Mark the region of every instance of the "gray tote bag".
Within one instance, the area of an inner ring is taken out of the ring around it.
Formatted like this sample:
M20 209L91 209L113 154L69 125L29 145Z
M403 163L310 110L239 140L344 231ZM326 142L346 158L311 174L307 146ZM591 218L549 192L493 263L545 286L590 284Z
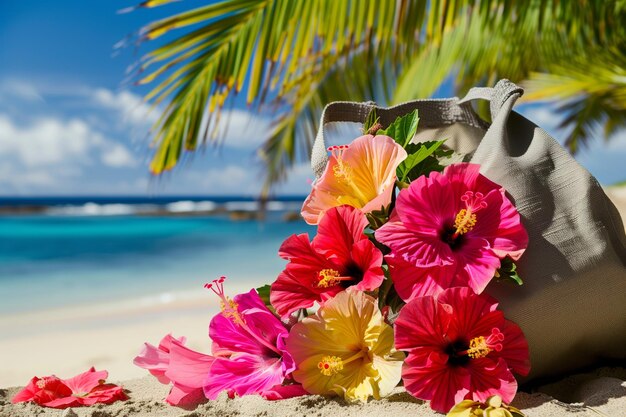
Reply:
M460 153L469 154L471 162L480 164L482 174L506 189L521 215L529 236L529 247L517 264L525 284L520 287L492 282L486 291L497 299L507 318L519 324L529 341L531 360L530 379L555 375L597 363L601 359L624 359L626 355L626 239L620 215L595 178L572 158L569 153L542 129L513 110L513 105L524 92L521 88L507 80L502 80L493 88L473 88L464 99L416 100L388 108L379 108L372 103L334 102L325 107L312 152L312 167L318 178L324 170L328 157L324 140L324 125L333 122L363 122L374 107L383 126L388 126L397 117L418 109L420 124L413 143L448 138L446 144ZM492 123L486 123L472 109L471 100L489 100Z

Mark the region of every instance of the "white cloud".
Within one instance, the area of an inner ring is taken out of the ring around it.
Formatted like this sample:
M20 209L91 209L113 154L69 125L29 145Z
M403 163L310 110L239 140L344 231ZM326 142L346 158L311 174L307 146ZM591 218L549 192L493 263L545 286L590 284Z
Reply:
M148 127L158 119L159 114L158 109L151 109L151 105L144 102L141 97L128 91L113 92L107 89L100 88L92 91L92 98L95 103L100 106L107 109L113 110L119 114L124 122L128 124L140 127Z
M191 170L184 173L181 179L188 184L193 184L193 188L198 192L205 192L209 194L218 194L222 193L235 195L250 194L254 194L259 192L261 184L258 168L253 165L249 170L239 165L227 165L226 167L220 168L214 168L207 170Z
M224 111L220 116L216 130L213 120L208 133L216 138L227 147L253 150L259 147L268 137L272 127L270 119L248 111L235 109L235 110ZM202 124L200 132L204 132L206 128L206 116Z
M8 99L12 100L16 99L29 102L38 101L44 101L39 91L33 84L17 79L8 79L0 82L0 101L4 101Z
M84 166L93 165L97 157L105 166L116 167L130 167L138 164L126 147L107 138L84 121L80 119L63 120L52 117L35 117L27 124L18 124L6 114L0 114L0 173L0 184L14 188L18 191L31 187L42 188L58 185L69 178L81 176Z
M87 124L79 120L62 121L52 118L41 118L24 127L18 126L6 115L0 115L0 156L16 159L27 167L35 167L56 164L73 159L82 159L83 163L89 161L87 152L92 145L100 146L105 142L101 134L92 132Z
M311 189L311 184L315 178L315 176L312 170L310 163L304 162L293 167L288 173L286 181L276 185L275 191L282 194L299 195L304 195L309 193Z
M112 145L108 145L103 151L101 157L101 161L106 165L112 167L133 167L137 165L137 162L127 148L119 144Z

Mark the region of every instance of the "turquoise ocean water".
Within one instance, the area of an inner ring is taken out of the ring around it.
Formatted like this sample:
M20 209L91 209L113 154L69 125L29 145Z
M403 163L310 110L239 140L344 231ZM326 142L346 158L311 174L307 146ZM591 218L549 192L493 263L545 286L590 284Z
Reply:
M0 215L0 313L30 311L67 305L133 298L201 288L203 283L222 275L237 283L249 282L253 285L264 282L271 283L285 264L276 253L283 240L293 233L315 232L302 221L288 222L282 220L287 209L292 210L301 204L297 201L275 203L264 221L249 220L232 221L227 214L200 215L188 216L180 215L182 208L192 206L192 201L169 203L168 210L177 212L178 216L153 214L149 216L133 214L134 205L78 205L58 207L36 215ZM196 203L204 209L211 205L207 202ZM240 208L246 208L246 202L239 201Z

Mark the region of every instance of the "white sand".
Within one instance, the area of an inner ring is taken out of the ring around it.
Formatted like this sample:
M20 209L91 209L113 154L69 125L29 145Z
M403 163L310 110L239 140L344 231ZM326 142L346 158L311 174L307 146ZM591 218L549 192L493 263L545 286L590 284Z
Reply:
M177 294L164 294L139 300L93 305L77 306L26 314L4 315L0 318L0 386L15 388L0 389L0 417L65 416L119 417L130 416L180 416L193 417L216 416L370 416L396 416L400 415L435 416L428 406L411 397L398 388L396 393L383 401L373 401L365 405L348 405L339 400L313 396L270 403L254 395L229 401L225 396L216 401L201 405L195 410L186 410L166 405L163 400L169 389L150 377L145 377L147 372L132 365L132 360L146 340L156 344L165 333L171 332L176 336L187 335L189 347L204 352L209 352L207 329L210 318L218 309L215 299L200 288ZM599 369L591 374L577 376L540 388L541 393L531 394L520 392L514 403L530 417L590 416L626 417L626 372L623 368ZM86 370L91 366L110 371L109 381L126 381L121 384L129 391L130 401L106 406L60 410L45 409L31 404L10 405L10 398L32 377L53 374L66 378ZM624 218L626 213L626 187L608 188L607 193L618 207ZM229 293L248 291L248 286L241 285L236 288L231 285ZM553 397L561 399L567 403L556 401Z
M441 416L429 409L427 404L415 399L399 388L389 397L380 401L371 401L367 404L347 404L340 399L309 396L274 402L266 401L257 396L248 396L231 400L224 394L218 400L204 403L192 411L166 405L163 400L168 388L149 377L128 381L123 384L131 399L125 402L66 410L45 409L32 404L9 405L9 400L19 388L0 391L0 417L63 416L117 417L136 416L200 417L217 416L265 416L288 417L313 416L325 417L400 416ZM577 403L568 404L558 401L546 394L518 393L513 404L522 409L528 417L596 417L600 416L615 417L626 417L626 371L622 368L604 368L592 374L579 375L549 387L556 393L567 396Z

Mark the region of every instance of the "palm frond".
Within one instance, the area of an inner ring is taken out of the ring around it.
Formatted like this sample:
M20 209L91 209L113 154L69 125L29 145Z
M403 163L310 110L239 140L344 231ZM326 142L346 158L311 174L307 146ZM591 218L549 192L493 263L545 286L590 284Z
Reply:
M178 29L181 35L145 54L137 76L138 83L155 85L145 98L155 104L167 103L154 131L155 154L150 169L156 175L175 166L185 151L194 151L199 145L211 139L222 108L235 102L239 93L245 93L245 101L254 108L271 106L276 117L276 123L260 153L267 166L268 184L282 179L287 166L306 156L319 111L326 102L338 99L358 100L376 98L390 103L431 95L451 71L457 75L459 89L492 82L504 76L518 82L539 71L544 71L570 51L587 48L591 45L608 47L624 37L625 1L589 2L512 2L508 0L435 0L428 2L421 0L224 0L187 11L149 24L140 31L141 39L148 43ZM137 7L157 7L172 0L146 0ZM393 81L400 73L402 77L396 87Z
M557 113L564 115L559 127L569 132L565 142L574 153L592 138L602 133L608 139L618 128L626 126L626 57L623 48L605 49L589 49L575 59L552 64L549 68L549 72L533 73L528 81L524 83L528 91L528 100L560 100L566 103L558 108Z

